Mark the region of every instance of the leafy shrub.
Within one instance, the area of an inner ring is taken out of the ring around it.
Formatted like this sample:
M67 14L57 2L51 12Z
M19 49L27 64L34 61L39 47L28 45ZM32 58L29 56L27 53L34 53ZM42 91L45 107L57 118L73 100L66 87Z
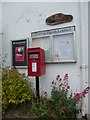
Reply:
M55 106L53 107L52 108L56 117L66 118L67 117L72 117L70 116L74 117L76 116L73 116L77 111L76 105L77 104L71 101L72 96L72 92L69 96L68 90L69 92L70 86L68 84L68 74L65 74L64 78L62 79L59 74L58 77L57 75L55 82L53 79L52 84L52 86L51 84L52 88L51 95L53 103Z
M77 106L79 102L81 102L82 99L84 99L82 98L86 96L86 93L87 95L90 89L90 87L85 88L82 92L78 93L74 93L74 96L71 91L71 95L70 93L70 86L68 84L68 73L67 75L66 73L64 77L63 80L59 74L56 78L57 79L52 81L52 86L51 84L52 88L51 95L52 102L54 106L54 107L52 106L53 113L54 113L56 117L64 118L68 118L75 117L75 116L79 110L80 110L82 109L77 107Z
M87 93L88 95L88 93L90 89L90 87L85 88L81 93L75 93L73 96L72 91L70 94L69 90L70 92L70 86L68 84L68 74L65 74L64 78L62 79L60 75L59 74L56 78L56 80L53 80L51 85L52 89L51 94L51 98L49 99L47 99L47 92L44 92L43 96L40 97L40 100L36 98L34 98L32 106L33 113L34 112L38 117L43 118L69 118L67 119L71 118L75 118L76 117L76 113L80 111L79 110L77 106L77 105L83 98Z
M30 87L29 89L28 83L29 82L24 80L25 76L24 75L19 73L16 69L12 67L13 68L3 68L2 71L2 112L5 113L5 112L7 109L7 108L10 104L13 105L17 105L26 101L29 101L32 97L32 91Z
M32 105L32 112L37 116L40 118L48 118L50 116L48 106L47 94L45 91L42 96L41 96L39 100L37 97L35 97L33 98Z

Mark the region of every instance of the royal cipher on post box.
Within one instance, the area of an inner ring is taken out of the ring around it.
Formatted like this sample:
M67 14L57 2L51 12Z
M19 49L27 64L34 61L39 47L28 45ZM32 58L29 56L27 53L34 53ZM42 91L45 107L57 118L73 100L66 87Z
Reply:
M28 76L39 76L44 75L46 70L45 69L45 51L42 49L38 47L39 48L28 48Z

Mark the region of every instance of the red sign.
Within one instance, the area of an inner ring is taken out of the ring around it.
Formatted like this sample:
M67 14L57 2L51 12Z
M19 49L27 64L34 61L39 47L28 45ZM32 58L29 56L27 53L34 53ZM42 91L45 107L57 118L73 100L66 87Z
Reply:
M22 46L18 47L15 48L16 57L16 61L24 61L24 47Z

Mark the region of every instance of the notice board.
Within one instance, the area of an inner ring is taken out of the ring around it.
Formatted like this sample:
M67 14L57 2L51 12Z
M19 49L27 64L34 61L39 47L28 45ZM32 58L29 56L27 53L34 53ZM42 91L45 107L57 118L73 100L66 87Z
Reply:
M46 62L54 63L65 62L76 62L76 47L75 43L76 45L75 30L76 32L75 26L68 26L70 27L66 27L53 29L41 31L32 32L31 34L32 42L32 47L40 47L44 49L45 51Z
M28 43L28 39L25 39L21 40L13 40L12 43L12 66L20 67L21 65L21 67L26 66L27 66L27 49Z

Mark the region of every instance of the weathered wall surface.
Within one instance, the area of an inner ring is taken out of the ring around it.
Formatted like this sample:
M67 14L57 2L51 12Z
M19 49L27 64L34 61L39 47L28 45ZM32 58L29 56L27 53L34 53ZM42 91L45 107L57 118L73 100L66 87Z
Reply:
M0 80L1 78L1 64L2 52L2 3L0 3Z
M0 56L2 52L2 3L0 3Z
M90 51L89 53L90 50L90 46L89 48L90 44L90 1L88 4L88 77L89 87L90 85ZM89 91L88 102L88 107L89 109L88 110L90 115L90 93Z
M40 88L41 90L45 90L48 92L50 92L51 88L51 82L54 78L55 80L56 75L60 74L63 77L65 73L68 73L69 75L69 82L72 90L73 89L75 91L80 91L81 87L80 88L81 82L81 73L80 68L81 60L81 56L80 52L81 48L80 43L81 45L80 30L80 10L79 6L80 7L78 2L75 3L71 2L59 3L61 2L55 3L56 2L46 3L39 2L37 3L29 3L23 2L25 3L3 3L3 43L3 47L2 45L3 51L3 56L8 53L7 65L11 65L11 56L11 40L21 39L23 38L30 37L31 33L31 32L36 31L45 30L54 28L58 28L75 25L76 27L76 45L77 59L77 63L69 63L63 64L65 63L55 64L46 64L46 74L41 77L40 80ZM71 22L66 23L57 25L55 26L50 26L46 25L45 20L47 17L58 12L69 14L73 15L73 21ZM24 71L27 75L27 69L23 69L19 71L23 73ZM31 78L34 83L36 81L32 79L34 78Z

